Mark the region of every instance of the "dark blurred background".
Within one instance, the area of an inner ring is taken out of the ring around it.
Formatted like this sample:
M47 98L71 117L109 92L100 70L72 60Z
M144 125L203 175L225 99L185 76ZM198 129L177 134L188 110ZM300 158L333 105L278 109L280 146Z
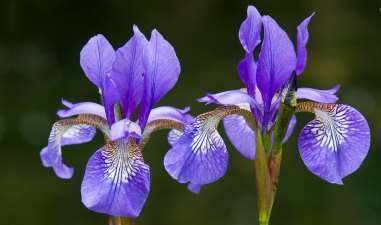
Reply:
M237 35L239 25L245 17L247 4L254 4L262 14L271 14L289 34L291 39L295 40L297 25L312 12L318 12L310 26L309 56L307 69L299 81L300 86L309 86L317 88L329 88L337 83L341 83L340 100L359 109L368 119L372 133L372 143L369 155L360 169L345 180L345 186L330 185L308 172L300 158L296 146L297 132L285 146L279 190L272 216L272 225L359 225L381 225L381 199L380 126L381 105L377 103L381 95L380 87L381 81L380 66L381 4L380 0L299 0L277 1L273 0L251 1L194 0L186 1L167 0L151 1L107 0L98 1L38 0L12 1L2 0L0 4L0 199L0 224L19 225L105 225L108 217L87 210L80 202L80 185L88 157L102 144L102 137L98 135L96 141L89 144L64 148L64 160L76 169L73 180L59 180L50 169L42 168L38 152L46 145L51 126L57 119L56 110L61 107L60 99L64 98L72 101L97 101L99 97L95 88L84 75L79 65L79 52L90 37L98 33L104 34L116 48L124 44L132 33L132 25L136 23L149 38L151 29L157 28L175 47L182 66L182 73L177 85L160 104L180 107L191 105L194 115L209 109L194 100L207 93L239 88L241 84L236 73L236 66L243 54ZM162 163L164 154L169 149L164 131L154 135L145 151L145 159L151 165L152 175L151 192L138 223L144 225L252 225L257 223L253 163L241 157L230 145L230 164L226 176L216 183L205 187L199 195L190 194L185 185L179 185L166 174ZM299 116L298 132L310 117Z

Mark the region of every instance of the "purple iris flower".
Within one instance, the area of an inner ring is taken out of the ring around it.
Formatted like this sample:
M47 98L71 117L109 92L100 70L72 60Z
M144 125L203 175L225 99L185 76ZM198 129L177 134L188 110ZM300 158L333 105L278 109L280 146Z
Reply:
M57 176L63 179L70 179L73 174L73 169L63 163L61 147L67 145L87 143L93 139L97 128L101 130L107 143L95 152L90 158L87 165L81 188L82 203L88 208L94 211L114 216L120 216L132 218L138 217L148 196L150 188L150 167L143 161L142 149L153 131L160 129L174 129L171 133L181 133L183 129L183 124L191 118L187 113L189 108L183 110L167 106L153 108L174 86L178 79L180 72L180 64L174 49L162 36L157 30L153 30L149 42L136 26L133 27L134 35L125 45L115 51L111 45L103 35L97 35L91 38L83 48L80 55L80 64L87 77L100 91L102 98L103 105L89 102L78 103L74 104L64 100L62 102L67 108L58 111L58 116L64 118L54 124L49 137L48 145L40 153L43 165L52 168Z
M301 158L309 170L314 174L331 183L342 184L342 179L357 170L367 155L370 145L370 131L366 119L355 109L349 106L341 104L336 104L338 85L328 90L322 90L310 88L296 88L296 81L305 69L307 60L307 52L306 48L309 37L308 26L314 14L305 19L297 28L297 44L295 53L294 46L285 32L271 16L261 16L254 6L249 6L247 10L247 17L241 24L238 36L244 51L244 56L238 65L238 75L246 88L206 95L198 100L207 104L213 103L223 106L213 111L197 116L193 122L186 125L184 133L166 154L164 162L167 172L180 183L188 183L188 188L195 193L199 192L202 185L214 182L221 178L225 173L228 165L228 153L224 141L216 129L222 119L225 131L229 139L238 151L245 157L253 160L256 156L256 140L258 132L269 141L266 151L267 157L271 159L277 145L282 145L292 135L296 122L295 112L310 112L315 114L315 118L304 127L299 136L298 145ZM282 123L285 107L289 107L292 112L283 125L284 132L279 135L276 125ZM255 54L259 49L259 55Z

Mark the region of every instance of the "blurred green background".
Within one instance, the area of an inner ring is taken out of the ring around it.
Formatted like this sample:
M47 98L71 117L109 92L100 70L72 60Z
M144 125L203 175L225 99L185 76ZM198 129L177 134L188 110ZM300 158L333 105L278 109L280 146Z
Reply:
M272 225L341 225L381 225L381 185L380 123L381 105L377 103L381 95L380 87L381 81L380 66L381 4L380 0L300 0L278 1L271 0L251 1L194 0L186 1L167 0L151 1L107 0L98 1L40 0L10 1L2 0L0 4L0 169L0 224L19 225L103 225L107 223L107 217L87 210L80 202L80 186L87 158L102 144L102 137L98 135L96 141L86 145L66 147L64 151L64 160L76 169L73 180L59 180L51 170L43 168L39 158L39 151L46 145L51 126L57 118L55 111L62 106L59 99L63 98L73 101L97 101L99 97L95 88L84 75L79 65L79 51L93 34L102 33L118 48L131 36L133 24L137 24L149 38L151 29L157 28L175 47L182 66L182 73L177 85L160 104L181 107L190 105L194 114L210 109L194 100L206 93L239 88L241 84L236 73L236 66L243 54L237 35L239 25L246 15L247 4L254 4L262 14L271 14L295 41L297 24L314 11L318 12L310 26L309 58L307 69L299 81L299 85L326 89L337 83L341 83L340 100L359 109L368 119L372 133L372 143L369 155L360 169L345 180L345 186L330 185L308 172L300 158L296 146L297 132L285 147L278 194L273 212ZM169 147L166 141L166 131L155 134L145 150L145 159L150 164L152 172L151 193L137 224L146 225L256 225L255 186L253 174L253 162L244 159L230 146L230 164L226 176L216 183L205 187L199 195L193 195L187 189L170 178L163 168L163 157ZM298 132L310 117L299 116Z

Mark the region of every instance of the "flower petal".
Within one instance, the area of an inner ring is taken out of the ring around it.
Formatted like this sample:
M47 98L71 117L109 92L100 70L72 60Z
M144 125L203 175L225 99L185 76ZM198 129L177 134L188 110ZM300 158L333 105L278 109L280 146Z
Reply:
M144 50L143 59L143 63L145 71L144 82L144 90L141 110L139 116L139 122L142 129L145 125L150 111L155 104L174 86L178 79L180 72L180 64L173 47L163 37L157 30L152 30L151 38Z
M103 106L96 103L88 102L77 103L75 104L69 102L65 100L62 100L62 103L70 109L62 109L57 112L57 115L62 118L65 118L77 115L84 114L91 114L99 116L105 119L106 119L106 117L105 110Z
M260 14L254 6L248 6L247 11L247 17L242 23L239 30L239 38L242 46L247 53L252 53L257 45L260 43L261 25L262 25L261 20L261 16Z
M133 122L128 119L124 119L114 123L111 127L110 134L110 138L111 140L115 140L123 138L133 137L136 138L140 138L142 134L141 131L141 129L139 125Z
M168 134L167 138L170 145L173 146L174 146L183 134L184 133L180 131L175 129L172 129Z
M62 146L69 145L86 143L91 141L94 137L96 132L96 128L92 126L87 125L83 125L79 124L81 125L74 125L67 129L62 135L61 140L61 144Z
M301 156L304 163L312 173L331 183L342 184L342 179L357 170L367 155L370 145L370 132L368 124L364 117L355 109L349 106L339 104L337 105L332 105L327 109L315 109L316 118L307 124L303 129L299 137L298 144Z
M107 73L110 72L115 58L115 53L113 48L106 38L103 35L99 34L90 39L81 51L80 56L80 63L82 68L86 75L92 83L96 85L98 88L103 89L103 85L104 79Z
M162 106L152 109L151 111L148 118L147 123L149 123L155 120L164 119L176 121L182 123L184 123L188 121L193 117L188 114L190 107L186 107L183 109L179 109L174 107L166 106Z
M297 121L297 119L295 115L292 116L290 121L285 135L283 139L282 144L286 143L292 135L294 131Z
M229 139L237 150L245 157L249 159L255 159L255 151L256 147L255 138L255 134L254 132L247 123L243 116L237 115L230 115L225 117L223 121L224 128L227 135Z
M256 74L257 66L254 60L253 55L254 54L246 54L245 56L240 62L237 67L237 71L240 78L243 83L247 88L249 94L253 96L255 95L256 83Z
M76 124L77 125L66 124L59 121L54 124L50 133L48 146L43 149L40 153L40 155L42 162L45 167L52 167L55 172L57 176L63 179L70 179L73 174L73 169L65 165L62 161L62 155L61 146L75 144L79 144L86 143L90 141L94 138L96 131L94 127L86 125L82 125Z
M232 90L214 94L207 94L203 97L198 99L199 102L202 102L208 104L215 103L213 104L226 105L236 105L244 103L248 103L252 105L254 104L254 101L252 97L245 92L240 89L236 90Z
M102 93L102 97L105 110L107 119L109 125L112 125L115 121L115 115L114 110L115 106L120 100L120 96L118 92L116 91L117 89L116 85L114 81L111 77L110 74L107 74L104 83L104 85Z
M300 24L297 28L297 58L296 69L296 74L299 75L304 71L306 65L307 59L307 51L306 47L308 42L309 37L308 26L311 20L315 13L313 13Z
M142 155L136 144L129 144L124 140L115 142L111 142L95 152L88 162L81 189L82 201L86 207L96 212L103 213L114 216L120 216L134 218L138 217L148 196L150 187L150 173L148 165L144 163Z
M206 113L197 117L195 121L191 124L186 126L184 133L172 148L165 154L164 163L165 168L172 178L176 179L180 183L189 183L188 188L195 193L199 192L201 185L208 184L214 182L221 178L225 173L227 168L228 158L227 150L222 138L217 132L216 127L220 119L218 116L210 113Z
M296 95L297 99L308 99L316 102L325 103L335 103L338 99L337 95L336 94L340 87L340 85L337 85L332 88L327 90L323 90L308 88L298 88L297 91Z
M143 75L144 71L142 57L144 48L148 42L145 37L140 31L137 26L133 26L134 33L133 37L122 47L116 51L116 56L115 61L112 68L111 76L114 81L119 92L121 96L121 107L123 112L128 119L134 111L141 100L143 92Z
M261 16L257 10L254 6L249 6L247 10L247 17L242 23L240 27L239 33L239 37L241 44L245 51L245 57L240 62L237 68L238 73L241 80L247 88L250 95L254 95L255 85L256 87L256 64L253 57L254 51L256 47L261 41L261 36L260 38L262 24L261 20Z
M258 61L256 78L258 87L262 95L264 106L264 114L263 127L266 127L270 118L269 113L272 99L276 91L278 91L289 79L296 66L296 58L294 49L292 43L287 35L270 16L264 16L262 20L264 28L264 38Z

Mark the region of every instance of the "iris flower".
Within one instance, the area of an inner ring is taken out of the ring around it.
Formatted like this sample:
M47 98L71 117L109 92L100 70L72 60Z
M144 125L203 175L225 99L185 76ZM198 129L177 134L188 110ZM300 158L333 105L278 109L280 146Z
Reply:
M182 131L184 122L190 119L187 107L183 110L167 106L153 108L174 86L178 79L180 72L180 64L173 48L162 36L158 31L153 30L149 42L136 26L133 27L134 35L125 45L115 51L103 35L97 35L91 38L83 48L80 54L80 64L88 79L100 90L103 106L97 103L87 102L73 104L67 101L62 101L67 108L58 111L58 116L64 118L53 124L49 138L48 145L40 153L43 165L52 168L57 176L63 179L70 179L73 174L73 169L63 163L61 146L86 143L93 139L97 128L102 132L107 143L95 152L88 161L81 188L82 201L85 206L93 211L110 215L135 218L139 215L148 196L150 188L150 167L143 161L142 149L147 142L152 132L159 129L174 129L178 132Z
M188 188L193 192L198 193L202 185L208 184L218 180L225 174L228 163L228 152L223 140L217 130L218 122L223 121L224 129L229 139L238 151L245 157L255 161L259 215L261 224L267 224L275 195L282 151L282 146L292 134L296 121L295 114L303 112L315 113L315 118L306 124L299 135L298 144L300 155L308 170L329 183L342 184L342 179L356 171L362 163L368 152L370 145L370 131L367 121L357 110L350 106L336 103L339 98L335 95L339 88L338 84L329 90L322 90L310 88L297 88L297 81L306 67L307 57L307 52L306 48L309 37L308 26L314 14L305 19L297 28L297 36L296 53L293 45L288 36L271 16L261 16L254 6L249 6L247 10L247 17L242 23L239 29L239 39L245 53L237 68L239 77L246 88L237 89L214 94L209 94L198 100L207 104L216 104L221 106L214 110L197 116L194 121L186 124L184 133L166 154L164 162L167 172L180 183L188 183Z

